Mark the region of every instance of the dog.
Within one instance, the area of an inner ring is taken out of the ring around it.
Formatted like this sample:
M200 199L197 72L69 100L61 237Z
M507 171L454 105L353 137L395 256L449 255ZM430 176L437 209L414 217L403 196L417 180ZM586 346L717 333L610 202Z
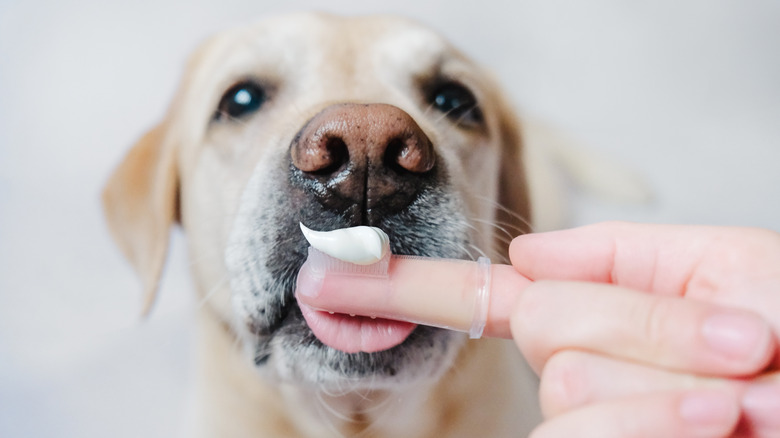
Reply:
M504 258L510 237L530 230L531 208L518 121L493 78L433 31L415 22L397 17L341 17L317 13L277 17L211 37L195 52L164 120L140 139L111 176L102 195L108 224L118 245L143 281L145 313L151 308L166 256L170 228L179 223L186 235L194 282L204 305L198 309L198 372L189 437L524 437L540 419L536 380L511 341L492 339L468 340L464 334L419 325L397 345L378 351L345 352L325 345L312 333L294 299L295 276L306 257L307 244L299 230L299 221L318 231L367 224L386 230L394 254L473 259L482 254Z

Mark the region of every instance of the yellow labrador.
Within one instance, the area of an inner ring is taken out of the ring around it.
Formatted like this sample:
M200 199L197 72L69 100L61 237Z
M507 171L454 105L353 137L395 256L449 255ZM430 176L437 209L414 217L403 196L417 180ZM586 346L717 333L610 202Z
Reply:
M118 244L142 278L148 311L164 264L170 227L179 222L186 233L197 292L207 302L199 311L199 376L191 432L198 437L523 437L538 420L535 382L512 343L498 340L468 341L463 334L421 326L399 337L385 320L362 320L361 326L376 348L350 353L324 345L311 331L292 294L297 271L306 257L306 244L297 223L324 230L367 223L387 230L394 253L459 258L505 254L509 235L528 231L529 206L518 126L500 91L486 73L433 32L408 20L385 17L345 18L314 14L280 17L218 35L205 43L194 55L166 118L130 151L109 182L103 194L108 221Z

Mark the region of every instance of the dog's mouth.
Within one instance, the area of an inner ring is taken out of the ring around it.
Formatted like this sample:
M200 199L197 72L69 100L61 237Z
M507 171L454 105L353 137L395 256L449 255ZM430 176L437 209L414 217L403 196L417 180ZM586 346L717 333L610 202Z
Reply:
M297 228L299 220L323 230L353 225L310 202L298 202L289 192L284 197L285 213L269 218L268 224L251 226L252 233L235 246L231 282L239 332L243 331L244 344L258 368L286 381L294 381L320 385L358 385L361 381L373 388L396 385L434 378L447 369L463 340L461 335L450 331L391 320L324 312L299 306L293 294L298 271L306 258L307 244ZM468 258L463 249L468 245L467 228L459 201L440 186L430 187L430 195L377 225L389 231L393 253L423 256ZM294 209L290 205L301 205Z
M360 352L373 353L390 349L404 342L416 327L416 324L379 318L374 318L321 311L304 306L299 306L306 322L313 333L322 343L334 349L348 353L355 353Z

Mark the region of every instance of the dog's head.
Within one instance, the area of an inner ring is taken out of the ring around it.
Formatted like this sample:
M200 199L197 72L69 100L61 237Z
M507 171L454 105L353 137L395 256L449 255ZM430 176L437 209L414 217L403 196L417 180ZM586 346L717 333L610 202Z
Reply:
M193 275L208 310L237 336L257 369L274 377L297 382L378 387L436 377L447 368L464 343L463 334L420 326L382 351L344 352L324 345L310 330L292 296L296 275L306 256L307 245L298 227L299 221L319 231L364 224L380 227L389 234L393 253L471 259L483 253L502 256L509 237L527 230L528 206L516 121L490 77L433 32L410 21L391 18L341 18L324 15L300 15L280 18L222 34L208 41L194 54L180 89L164 121L132 149L107 186L104 197L108 219L114 235L144 281L148 305L152 300L165 257L170 225L180 221L188 238ZM375 330L367 336L388 336Z

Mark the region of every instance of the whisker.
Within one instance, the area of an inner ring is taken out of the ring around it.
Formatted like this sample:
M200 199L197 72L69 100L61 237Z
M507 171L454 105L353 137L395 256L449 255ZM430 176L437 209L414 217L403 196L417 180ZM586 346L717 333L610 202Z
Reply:
M323 398L323 392L316 391L316 396L322 407L329 413L334 417L345 422L354 423L354 419L341 412L331 405L328 401ZM325 393L326 396L330 394Z
M212 289L205 294L198 302L197 307L199 309L206 305L207 303L221 288L223 286L229 281L229 275L224 275L212 288Z
M369 408L362 409L362 413L363 412L369 413L378 411L384 409L391 403L391 398L388 394L381 402L377 403ZM364 400L370 402L374 400L370 398L364 398ZM381 414L386 415L386 412ZM371 386L373 385L368 385Z
M500 223L496 221L491 221L483 219L477 218L471 218L472 221L488 225L497 230L503 233L508 239L512 240L515 236L510 233L505 227L509 225L505 223Z
M315 396L317 401L316 405L317 407L318 413L328 429L332 431L335 435L343 438L347 438L339 429L334 422L333 417L349 422L353 421L342 414L338 412L327 403L327 401L322 398L322 393L316 392ZM332 414L329 417L328 413Z
M531 223L529 219L506 207L496 200L492 199L480 194L469 191L465 193L473 199L487 203L491 207L501 211L509 215L527 227L531 232L535 231L533 224ZM512 228L516 228L516 229L520 235L523 230L516 226L512 226ZM506 226L510 224L502 223Z
M475 104L467 110L463 112L464 113L453 122L457 125L461 125L464 118L474 110L478 108L479 106Z
M482 256L490 258L489 257L486 253L477 246L473 244L468 244L469 247L473 249ZM473 257L472 258L473 260Z
M519 226L515 224L504 221L499 221L494 221L495 225L500 226L507 231L508 236L510 239L518 236L527 232L527 231L523 229ZM514 234L509 231L510 229L516 232ZM530 224L526 223L526 226L530 226Z
M434 119L434 123L439 123L446 118L447 118L452 110L446 112L442 112L440 116L435 121Z
M422 112L424 116L428 116L432 111L434 107L433 103L429 103L423 110Z
M342 382L338 382L336 383L340 386L337 388L331 389L325 386L323 386L319 388L319 392L330 397L334 397L334 398L342 396L346 394L348 392L344 390L344 389L340 387Z
M465 246L459 243L458 248L466 254L470 260L476 260L473 253Z
M394 417L391 401L393 400L388 396L375 406L368 409L361 410L362 413L374 413L380 409L385 411L374 416L369 424L361 431L355 435L356 437L365 436L373 436L374 432L385 419Z
M467 218L464 224L466 228L472 230L475 235L477 241L483 241L484 235L483 231L470 222L479 222L479 218ZM473 244L469 244L472 248L476 250L480 255L486 256L484 251ZM471 253L472 259L477 260ZM490 224L490 223L486 221L484 222ZM493 238L492 234L490 237Z

